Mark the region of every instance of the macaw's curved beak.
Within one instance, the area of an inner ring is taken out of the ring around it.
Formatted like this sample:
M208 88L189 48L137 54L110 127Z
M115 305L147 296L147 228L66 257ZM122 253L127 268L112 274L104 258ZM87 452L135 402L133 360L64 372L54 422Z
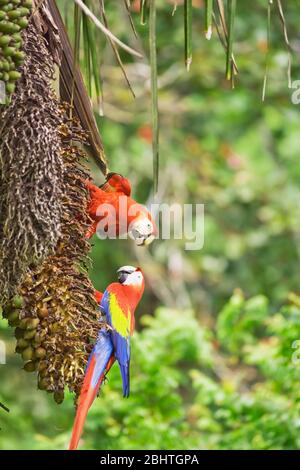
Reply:
M148 246L152 243L155 238L155 237L152 233L151 235L145 236L138 238L135 239L136 245L139 246Z
M118 279L119 283L123 284L126 280L128 276L132 273L136 271L136 268L132 266L124 266L120 268L119 268L117 272L118 274Z
M147 218L143 218L142 220L139 220L132 224L129 230L129 235L135 242L137 246L147 246L151 244L155 238L156 232L156 228L151 221Z

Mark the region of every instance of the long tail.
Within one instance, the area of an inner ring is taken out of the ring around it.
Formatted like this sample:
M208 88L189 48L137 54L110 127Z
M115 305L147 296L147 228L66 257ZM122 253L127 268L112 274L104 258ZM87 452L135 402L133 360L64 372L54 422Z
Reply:
M76 450L81 436L88 411L95 398L102 383L106 375L112 366L115 360L113 349L113 346L109 332L105 330L100 330L97 341L91 354L87 366L85 376L78 402L78 405L75 419L71 438L69 446L69 450Z
M130 393L130 380L129 363L127 364L119 364L122 378L123 390L123 397L124 397L128 398Z

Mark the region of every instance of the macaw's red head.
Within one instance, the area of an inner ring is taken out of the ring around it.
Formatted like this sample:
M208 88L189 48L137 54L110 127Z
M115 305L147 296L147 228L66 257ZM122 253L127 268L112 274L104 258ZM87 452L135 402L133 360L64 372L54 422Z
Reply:
M128 179L119 174L110 172L112 173L107 174L105 183L100 188L106 192L119 192L129 197L131 193L131 185Z

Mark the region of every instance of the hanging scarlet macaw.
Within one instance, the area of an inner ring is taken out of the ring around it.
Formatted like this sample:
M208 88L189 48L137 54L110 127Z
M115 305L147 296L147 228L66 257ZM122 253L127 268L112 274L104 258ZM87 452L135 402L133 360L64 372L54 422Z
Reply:
M94 222L93 222L87 234L87 239L95 234L99 223L104 221L103 232L110 230L114 237L129 233L135 241L137 245L148 245L154 240L157 230L154 220L148 210L143 206L130 197L131 193L131 186L129 180L118 174L114 173L109 173L104 184L100 187L96 186L89 181L85 182L89 190L91 199L88 209L88 213Z
M102 313L106 315L106 319L109 329L103 328L100 329L97 340L88 361L83 384L78 401L78 405L71 439L69 449L74 450L77 448L87 414L90 407L93 402L106 375L115 361L118 361L121 373L123 386L123 396L128 398L130 390L129 368L130 364L130 338L134 331L135 319L134 314L137 306L143 294L144 288L144 277L142 271L138 268L130 266L124 266L118 270L118 275L119 283L113 283L108 286L103 295L100 305Z

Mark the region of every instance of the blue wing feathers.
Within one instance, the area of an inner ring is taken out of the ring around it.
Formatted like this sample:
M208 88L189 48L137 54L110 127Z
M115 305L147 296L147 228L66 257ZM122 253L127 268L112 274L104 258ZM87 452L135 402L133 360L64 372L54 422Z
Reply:
M108 362L113 352L113 345L110 333L106 330L103 329L99 331L98 337L92 352L89 359L87 366L87 371L93 357L95 357L95 366L92 377L91 381L91 385L94 389L96 387L101 376L104 372L106 368Z
M110 333L116 358L119 364L122 378L123 388L123 393L124 397L128 397L130 390L129 368L130 362L130 336L124 337L120 335L117 331L113 330ZM112 318L111 314L109 301L110 293L106 290L103 295L100 306L102 313L106 315L106 319L108 324L112 327Z

